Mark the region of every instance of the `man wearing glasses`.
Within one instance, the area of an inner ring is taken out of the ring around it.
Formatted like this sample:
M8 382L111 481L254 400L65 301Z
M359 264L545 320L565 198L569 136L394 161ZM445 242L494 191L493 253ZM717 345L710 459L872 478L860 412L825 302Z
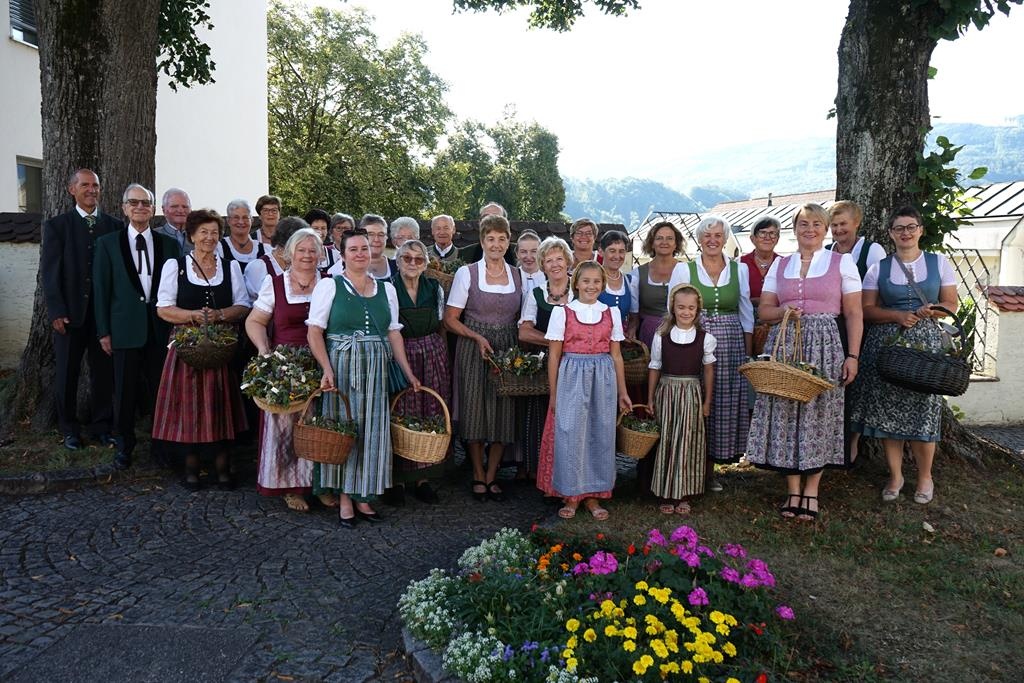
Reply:
M140 382L143 386L142 406L152 412L166 354L170 326L157 316L155 307L161 274L165 261L178 258L181 252L174 237L149 229L154 212L153 194L141 185L133 184L127 187L123 195L123 209L128 221L127 227L99 239L96 244L93 285L97 336L104 352L113 358L114 392L114 408L118 437L114 465L119 469L129 468L136 443L135 418L140 396ZM166 464L157 444L153 444L153 455L159 464Z
M173 238L178 245L181 252L186 254L194 248L191 242L187 237L185 231L185 224L187 217L191 210L191 202L188 194L180 188L173 187L166 190L162 199L162 210L166 223L153 231Z
M109 357L102 351L96 334L92 294L93 258L96 239L121 228L121 222L98 210L100 183L98 175L89 169L78 169L68 179L68 192L76 199L74 209L43 222L41 262L43 293L52 327L56 367L55 388L58 424L63 436L63 445L70 451L81 447L80 426L77 419L77 392L82 358L88 353L90 379L91 433L103 445L112 445L111 366Z

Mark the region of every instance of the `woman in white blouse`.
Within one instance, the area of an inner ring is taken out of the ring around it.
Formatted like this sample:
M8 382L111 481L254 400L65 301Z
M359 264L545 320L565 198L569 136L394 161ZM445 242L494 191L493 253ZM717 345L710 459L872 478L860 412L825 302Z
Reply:
M852 383L857 374L862 332L861 285L860 276L850 255L825 250L822 245L828 224L826 211L818 204L804 204L793 218L799 251L773 263L765 279L758 311L761 319L772 324L780 322L787 308L792 312L784 352L793 353L795 317L802 321L801 354L803 361L816 367L823 376L838 386L805 403L763 394L757 396L750 429L747 459L755 465L778 471L786 476L787 496L780 507L781 516L788 518L814 519L819 513L819 485L824 467L842 467L846 465L843 444L844 386ZM845 320L849 350L844 356L836 319L841 312ZM765 349L772 349L781 326L775 324L766 342Z
M311 227L303 219L295 216L289 216L280 220L270 241L272 248L267 253L251 262L244 270L245 284L251 301L255 300L267 275L280 275L288 268L289 263L285 247L291 236L298 230Z
M307 321L309 345L323 372L321 387L327 391L321 405L322 416L335 420L348 419L340 396L332 388L347 396L351 417L358 425L358 436L344 465L314 464L313 494L335 493L339 495L340 527L351 529L358 519L373 523L382 521L370 505L392 484L392 461L388 393L388 365L393 357L414 389L418 391L420 384L409 366L401 333L397 295L392 283L375 280L368 272L371 249L364 228L343 232L341 245L346 274L320 280L314 289Z
M153 438L176 444L185 454L186 471L184 486L193 491L199 488L199 457L207 452L215 455L218 488L231 488L233 484L227 447L236 435L247 428L237 377L228 365L210 369L193 368L180 359L173 344L166 357L154 413ZM249 312L249 300L238 262L225 260L215 255L224 221L215 211L204 209L190 212L184 229L195 247L189 255L165 262L161 275L157 299L157 313L161 318L177 327L236 323Z
M904 484L902 465L904 446L908 441L918 469L914 502L921 504L931 503L934 493L932 466L937 443L941 437L942 396L905 390L882 380L875 365L878 351L898 335L910 345L936 351L943 349L943 335L935 320L948 315L937 306L956 313L958 305L956 278L948 259L943 255L924 252L919 244L924 232L921 215L911 206L896 211L890 221L890 232L897 251L869 268L864 279L864 319L870 324L863 347L861 369L851 392L850 426L857 433L882 439L891 476L882 493L883 501L890 502L898 499Z
M252 311L245 321L245 329L259 355L268 355L276 346L309 347L305 322L309 315L311 293L320 276L318 265L322 244L317 233L310 229L302 229L295 232L284 247L291 266L281 274L265 277ZM297 458L292 444L294 424L299 414L278 414L261 411L260 418L257 483L257 492L267 496L282 496L288 509L305 513L309 508L304 496L312 489L312 462ZM326 494L321 500L328 507L337 507L337 498Z
M244 199L235 199L226 206L226 217L229 234L220 240L217 249L217 256L237 261L243 272L249 263L265 254L265 246L251 237L251 212L248 202Z
M707 428L707 462L737 462L746 450L749 421L747 382L737 370L750 356L754 318L749 285L749 269L743 264L724 255L723 250L731 230L728 220L710 214L701 220L694 231L701 250L696 260L676 265L669 281L669 290L680 284L692 284L701 294L704 308L701 314L701 324L717 341L713 405ZM722 486L712 477L707 489L720 492Z

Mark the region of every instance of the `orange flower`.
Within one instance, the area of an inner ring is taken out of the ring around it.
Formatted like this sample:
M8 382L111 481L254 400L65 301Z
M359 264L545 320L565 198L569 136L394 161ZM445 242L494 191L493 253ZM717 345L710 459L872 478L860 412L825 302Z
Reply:
M580 553L576 552L577 553L573 553L572 558L574 561L579 562L583 559L583 557Z

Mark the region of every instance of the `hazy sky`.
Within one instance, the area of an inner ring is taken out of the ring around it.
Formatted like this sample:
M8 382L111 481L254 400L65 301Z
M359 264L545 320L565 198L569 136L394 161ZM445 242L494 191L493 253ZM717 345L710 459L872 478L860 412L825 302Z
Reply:
M656 177L665 163L699 153L762 140L834 135L834 122L824 118L834 101L837 77L837 47L848 4L843 0L730 0L723 2L688 0L641 0L641 9L622 19L589 12L568 34L527 28L527 12L453 14L451 0L351 0L350 5L362 5L375 15L378 35L388 44L401 32L421 33L429 46L428 65L450 84L448 104L458 117L493 122L499 119L506 104L514 104L520 119L537 121L558 135L561 147L560 168L564 175L596 178L625 176ZM1019 49L1024 43L1024 7L1014 7L1009 18L999 15L983 32L973 30L955 42L941 42L932 60L939 73L931 85L931 112L946 122L998 123L1024 112L1024 90L1019 71ZM318 4L345 8L338 0L319 0Z

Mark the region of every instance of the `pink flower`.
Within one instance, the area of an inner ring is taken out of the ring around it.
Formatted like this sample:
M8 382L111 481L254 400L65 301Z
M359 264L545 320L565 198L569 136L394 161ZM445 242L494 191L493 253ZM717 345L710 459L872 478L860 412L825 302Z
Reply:
M685 540L689 549L693 549L696 545L698 541L698 536L695 530L688 526L683 525L676 528L671 534L669 540L674 543Z
M714 553L711 549L703 545L697 546L696 553L704 555L710 558L714 558Z
M731 567L723 567L720 572L722 579L728 582L738 583L740 578L739 574L737 570Z
M688 598L688 602L693 606L707 605L710 603L707 595L703 588L698 587L689 593Z
M587 563L580 562L573 567L572 572L574 576L578 576L582 574L587 573L591 570Z
M776 607L775 611L780 618L784 620L791 620L795 619L795 614L791 607L781 604Z
M677 546L679 550L678 555L681 561L682 561L690 567L693 568L700 566L700 558L697 554L685 549L681 546Z
M651 529L648 535L648 545L656 545L664 547L667 546L667 542L661 531L657 529Z
M746 557L747 553L741 544L726 544L722 550L728 556L741 559Z
M740 585L746 588L755 588L761 585L761 582L759 578L753 574L746 574L742 576L740 581Z
M618 568L618 564L617 560L613 554L603 551L599 551L590 558L590 573L597 575L604 575L614 573Z

